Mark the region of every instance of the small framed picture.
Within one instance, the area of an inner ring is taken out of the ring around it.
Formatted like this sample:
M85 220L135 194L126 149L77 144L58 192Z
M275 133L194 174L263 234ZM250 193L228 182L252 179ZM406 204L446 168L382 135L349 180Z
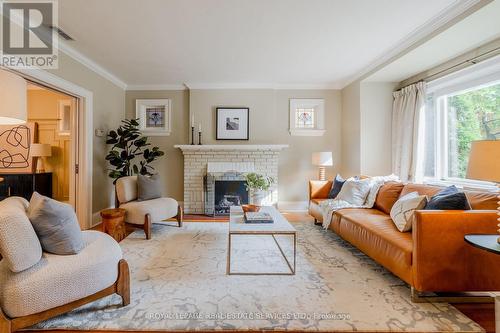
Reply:
M136 116L139 120L139 128L145 135L156 136L168 136L171 132L171 99L136 99Z
M249 108L235 107L216 107L216 140L249 140Z

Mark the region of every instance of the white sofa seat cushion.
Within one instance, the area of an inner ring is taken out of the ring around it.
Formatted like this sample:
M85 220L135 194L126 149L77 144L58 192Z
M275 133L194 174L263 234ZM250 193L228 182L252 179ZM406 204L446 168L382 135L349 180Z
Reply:
M133 201L120 205L120 208L126 209L126 222L139 225L143 225L145 221L145 215L150 213L152 222L160 222L166 219L171 218L177 215L178 203L175 199L169 198L159 198L145 201Z
M38 313L89 296L114 284L118 275L118 263L122 256L122 252L117 242L107 234L95 231L84 231L83 235L86 246L82 251L75 255L62 256L45 253L39 263L29 269L19 273L11 272L4 261L0 261L0 306L8 317L13 318Z
M0 202L0 253L4 258L3 263L13 272L20 272L33 266L39 262L42 256L42 250L40 242L32 225L26 214L26 210L28 206L28 201L23 198L17 197L10 197Z

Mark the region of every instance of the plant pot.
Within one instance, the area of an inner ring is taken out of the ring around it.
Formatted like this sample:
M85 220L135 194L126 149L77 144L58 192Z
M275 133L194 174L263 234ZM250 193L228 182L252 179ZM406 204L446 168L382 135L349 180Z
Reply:
M261 206L263 201L266 197L267 195L267 191L259 190L253 190L251 194L251 203L258 206Z

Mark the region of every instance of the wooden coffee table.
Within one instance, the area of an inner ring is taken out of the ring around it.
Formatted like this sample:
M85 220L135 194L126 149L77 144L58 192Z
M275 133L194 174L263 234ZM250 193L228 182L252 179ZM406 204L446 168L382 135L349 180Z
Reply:
M274 223L249 224L244 222L244 214L242 208L239 206L234 206L230 208L230 216L228 242L227 269L227 275L295 275L296 269L296 257L297 231L283 216L276 208L269 206L261 207L261 211L269 213L273 217ZM270 236L271 236L276 244L290 271L286 273L271 272L267 273L231 272L231 263L232 237L236 235ZM275 235L287 235L293 237L293 265L289 260L283 250L276 238Z

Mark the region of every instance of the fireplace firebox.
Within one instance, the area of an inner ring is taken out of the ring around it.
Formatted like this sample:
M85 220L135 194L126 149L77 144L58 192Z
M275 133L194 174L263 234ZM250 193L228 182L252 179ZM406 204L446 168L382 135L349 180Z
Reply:
M210 216L219 215L229 215L230 207L249 203L249 195L245 185L246 182L243 174L234 172L228 172L224 173L213 173L207 174L204 178L205 210L205 214Z

